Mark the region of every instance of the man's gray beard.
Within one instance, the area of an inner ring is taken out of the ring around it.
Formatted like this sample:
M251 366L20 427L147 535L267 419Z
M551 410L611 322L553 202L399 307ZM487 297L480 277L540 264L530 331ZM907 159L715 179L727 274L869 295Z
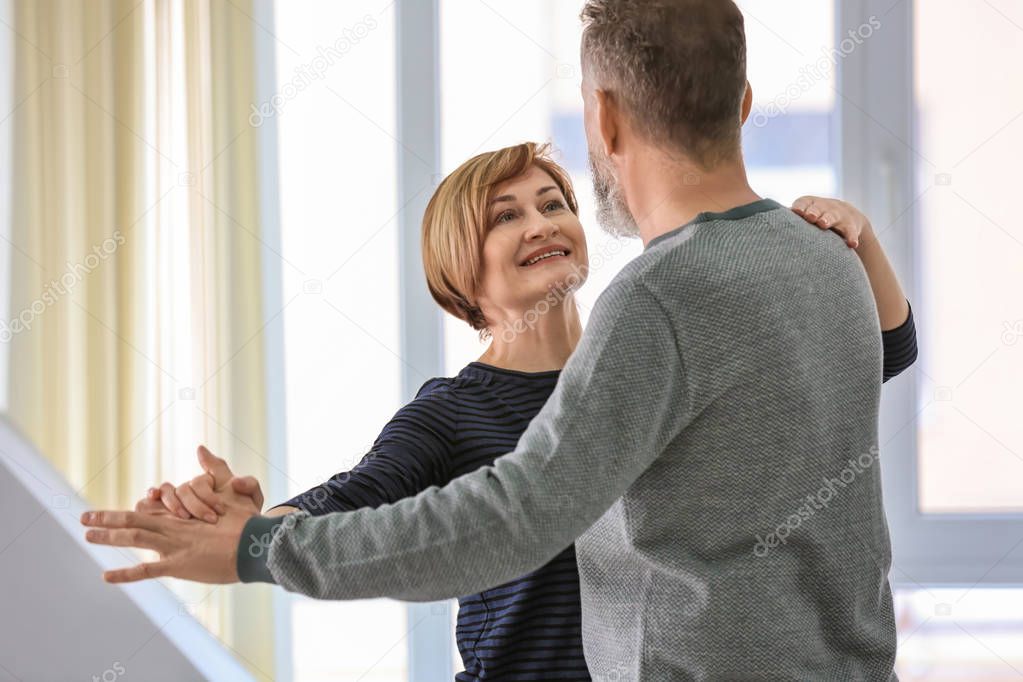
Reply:
M607 233L616 237L638 237L640 234L638 226L630 212L611 162L590 150L589 163L594 190L596 219L599 226Z

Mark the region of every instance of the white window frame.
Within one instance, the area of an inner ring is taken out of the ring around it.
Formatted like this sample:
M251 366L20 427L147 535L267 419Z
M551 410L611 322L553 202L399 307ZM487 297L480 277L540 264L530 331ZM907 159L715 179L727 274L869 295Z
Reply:
M268 466L265 499L278 500L288 499L287 461L286 400L284 341L283 286L282 260L278 258L261 258L264 327L262 335L265 353L266 420ZM260 198L264 245L276 253L281 251L278 137L276 117L267 117L263 124L253 130L259 139L257 146L262 156L260 165ZM282 589L274 589L273 594L275 681L292 682L294 674L292 639L292 594ZM253 60L255 79L255 102L267 102L277 91L275 38L265 31L253 31ZM274 26L274 4L270 2L252 3L253 19L258 26Z
M439 0L395 0L396 98L397 131L398 221L400 311L403 402L411 401L423 381L415 367L431 376L445 375L443 315L426 288L421 252L421 221L428 201L440 179L440 141ZM452 613L451 600L407 604L407 623L408 679L412 682L449 682L454 677ZM432 162L432 169L424 165L422 159Z
M919 225L916 179L919 158L915 125L914 0L836 0L836 44L847 36L848 30L867 23L873 15L882 23L866 42L840 61L836 99L840 136L839 188L842 196L862 209L881 233L881 241L900 277L918 319L926 312L926 291L922 290L917 266ZM895 588L1001 586L1023 585L1023 514L969 513L921 513L919 504L917 418L921 395L917 371L913 368L886 384L881 396L880 445L885 502L893 548L892 583Z

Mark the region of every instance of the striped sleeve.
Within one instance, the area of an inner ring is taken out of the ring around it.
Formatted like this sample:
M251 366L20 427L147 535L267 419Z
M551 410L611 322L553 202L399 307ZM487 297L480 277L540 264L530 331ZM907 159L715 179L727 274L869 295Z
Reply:
M300 508L314 516L366 507L373 508L411 496L433 485L444 485L450 478L450 455L455 419L445 388L431 380L421 387L415 399L400 409L384 427L371 448L353 469L333 475L329 480L280 504Z
M917 346L914 320L911 305L906 321L898 327L887 331L882 331L883 355L883 374L882 381L885 382L899 375L913 364L917 358L918 351Z

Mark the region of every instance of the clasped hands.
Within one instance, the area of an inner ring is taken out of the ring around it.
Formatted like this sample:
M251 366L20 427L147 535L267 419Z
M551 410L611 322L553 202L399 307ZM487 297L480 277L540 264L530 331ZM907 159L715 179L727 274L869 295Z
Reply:
M149 489L147 496L138 502L134 511L93 511L82 513L81 524L90 527L85 536L87 541L96 544L141 548L157 551L160 560L102 573L104 580L111 583L131 582L167 576L207 583L230 583L239 581L236 567L237 549L242 531L247 521L261 512L263 496L256 478L234 476L225 460L213 455L205 446L198 446L197 455L204 473L176 488L168 483Z

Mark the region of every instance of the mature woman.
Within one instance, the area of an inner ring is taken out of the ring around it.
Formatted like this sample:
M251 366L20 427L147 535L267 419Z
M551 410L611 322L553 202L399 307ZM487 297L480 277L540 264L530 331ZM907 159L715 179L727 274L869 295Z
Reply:
M425 270L430 292L442 308L492 340L485 352L454 376L427 380L412 401L397 411L358 465L266 512L277 516L303 508L316 515L390 503L484 466L511 450L554 389L560 372L583 332L572 293L585 281L588 267L587 247L573 190L566 172L549 158L546 146L526 143L475 156L447 177L433 196L424 215L422 241ZM569 546L548 564L509 583L459 598L456 638L465 669L455 679L589 680L582 647L580 597L574 546ZM811 223L838 231L851 246L856 245L873 286L882 325L885 354L883 381L899 373L916 358L912 313L865 217L841 201L804 197L793 209ZM141 510L161 510L216 519L217 497L205 475L177 488L166 482L137 507Z

